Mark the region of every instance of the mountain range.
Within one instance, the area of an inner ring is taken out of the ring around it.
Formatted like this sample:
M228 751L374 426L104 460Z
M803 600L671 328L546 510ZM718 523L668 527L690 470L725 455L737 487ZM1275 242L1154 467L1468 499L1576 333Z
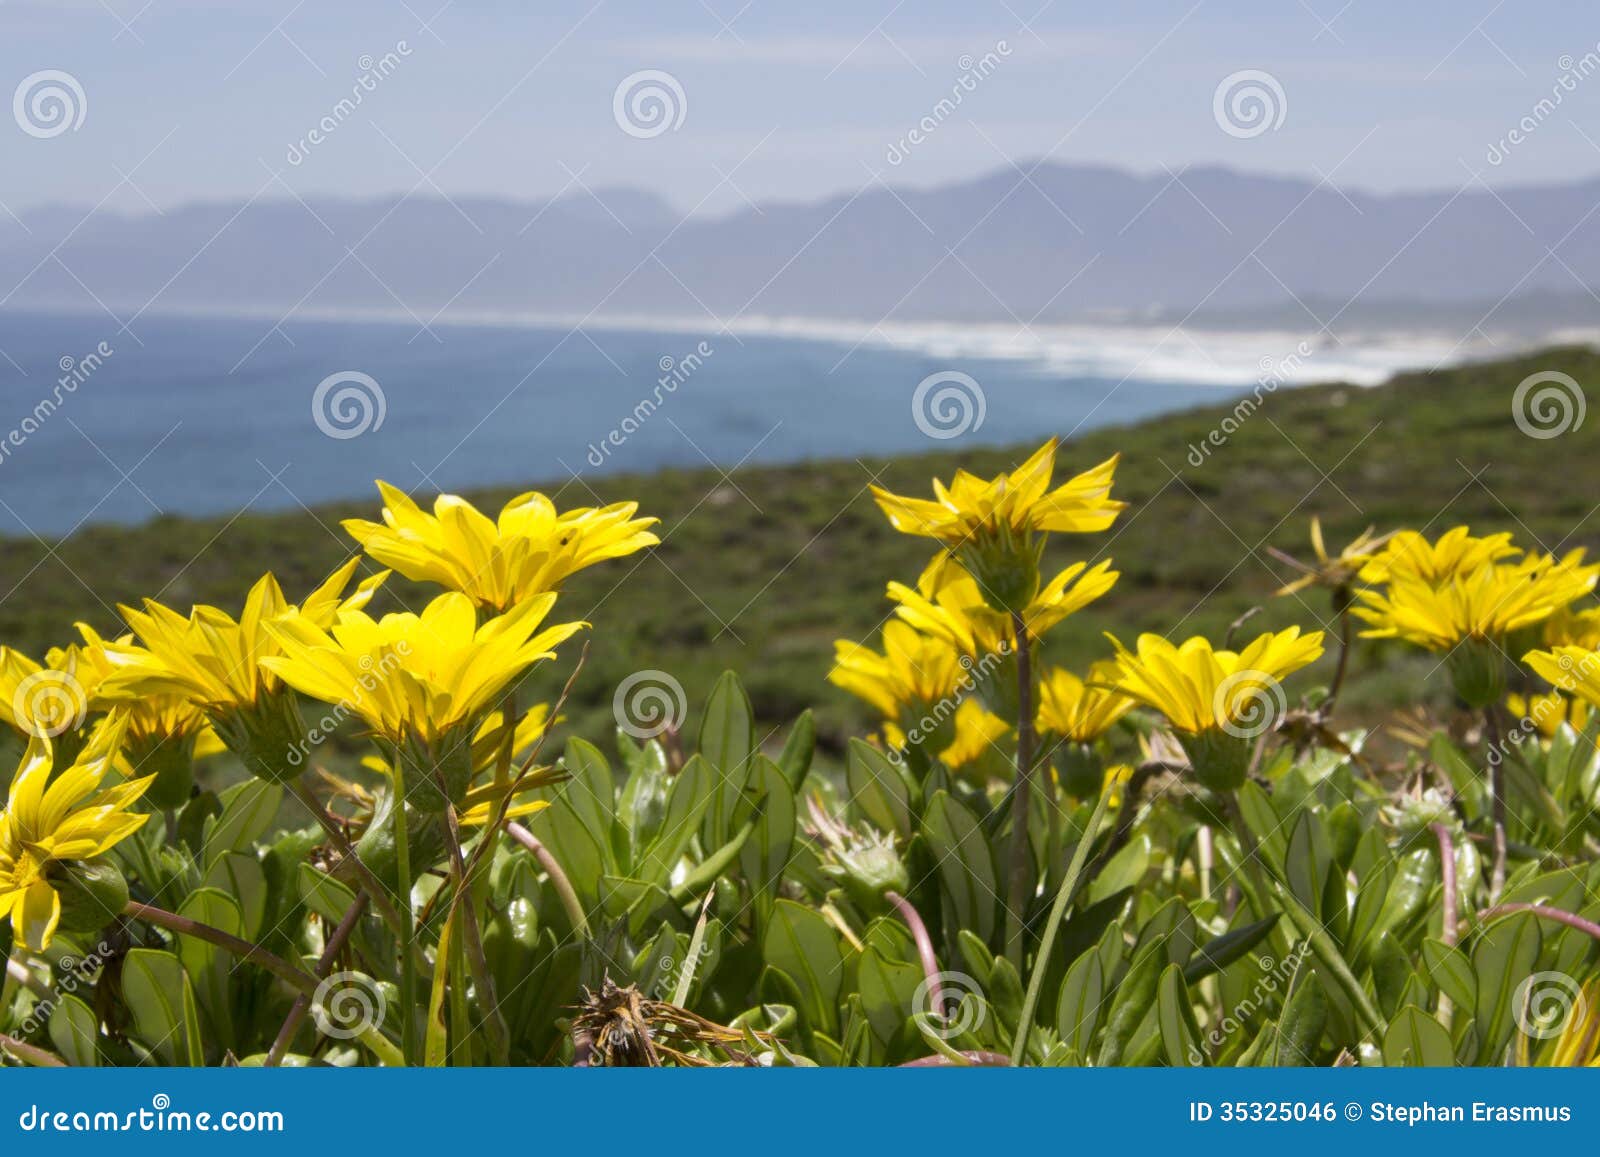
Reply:
M1306 180L1209 167L1141 174L1101 166L1043 163L925 189L874 183L853 194L818 201L757 203L719 217L687 217L647 189L601 189L530 201L412 195L373 200L283 198L189 205L135 216L63 206L0 219L0 308L110 308L114 310L383 311L425 318L504 314L590 318L795 318L1045 322L1280 317L1296 325L1443 315L1578 324L1593 322L1600 279L1600 181L1494 189L1476 182L1455 190L1377 194Z

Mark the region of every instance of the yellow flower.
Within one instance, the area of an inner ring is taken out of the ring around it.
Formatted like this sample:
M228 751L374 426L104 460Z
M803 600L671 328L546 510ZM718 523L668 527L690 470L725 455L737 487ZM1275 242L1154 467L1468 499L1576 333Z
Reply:
M956 771L976 762L995 749L999 741L1011 732L1011 727L1007 722L988 710L976 699L965 699L954 712L954 735L950 743L937 754L939 759L950 771Z
M1016 470L986 480L959 469L948 487L935 478L933 501L899 496L874 485L873 495L895 529L903 533L935 538L954 549L987 532L1003 528L1019 538L1035 532L1087 533L1106 530L1126 504L1109 498L1118 456L1114 457L1050 490L1058 443L1053 437Z
M896 720L908 709L920 711L923 707L956 697L970 678L970 666L963 663L961 654L948 641L921 633L902 621L892 621L883 626L883 654L863 644L841 639L835 642L836 661L828 680L870 704L886 719Z
M1557 690L1541 694L1525 695L1514 693L1507 695L1506 706L1514 720L1529 720L1544 738L1551 739L1567 724L1580 734L1588 721L1589 706L1581 700L1569 698Z
M1570 1008L1565 1024L1549 1058L1548 1065L1554 1067L1600 1067L1600 978L1592 978L1584 985ZM1518 1048L1526 1052L1529 1034L1522 1033Z
M1517 562L1492 562L1433 581L1401 566L1390 566L1386 589L1357 592L1362 604L1351 612L1371 625L1362 637L1401 638L1434 651L1448 650L1467 640L1495 644L1519 629L1539 624L1595 588L1600 565L1583 565L1580 549L1560 560L1548 555L1531 555Z
M1554 613L1545 623L1543 641L1548 646L1574 645L1592 649L1600 649L1600 607L1591 607L1581 610L1574 610L1569 607Z
M1319 518L1313 517L1311 521L1311 542L1316 560L1314 564L1304 563L1281 551L1268 548L1275 557L1302 572L1301 576L1277 590L1274 595L1285 597L1317 584L1337 591L1347 588L1388 543L1392 535L1377 535L1370 526L1335 555L1328 554Z
M1046 671L1040 682L1040 702L1037 720L1039 729L1059 736L1070 743L1087 744L1095 742L1134 705L1133 700L1113 688L1121 672L1117 661L1106 660L1092 665L1085 680L1062 668L1052 668Z
M128 701L155 695L176 695L198 705L212 715L256 707L281 685L276 675L259 665L261 659L282 653L265 626L274 618L295 610L307 622L329 625L338 614L365 606L389 572L382 572L362 581L348 597L341 597L360 561L352 558L296 607L288 603L274 575L267 574L252 587L238 620L215 606L197 605L186 618L152 599L145 600L143 612L124 606L120 610L144 646L119 643L104 644L105 658L115 669L99 688L106 699Z
M202 757L223 750L203 711L188 698L172 693L151 693L130 702L102 695L102 686L119 668L107 649L113 646L131 649L134 645L133 635L125 635L110 643L86 623L75 623L84 645L67 648L77 654L77 668L82 674L90 711L116 711L126 724L125 745L135 749L147 743L153 744L169 739L196 739L195 757Z
M1178 732L1197 734L1211 730L1260 730L1256 714L1268 699L1281 700L1280 680L1315 661L1322 653L1323 632L1301 634L1299 627L1263 634L1241 651L1214 650L1209 640L1193 636L1177 647L1159 635L1144 633L1137 641L1137 652L1129 652L1113 638L1119 652L1114 686L1124 694L1164 715Z
M429 603L421 613L388 614L376 620L361 610L342 611L330 628L303 614L291 613L265 625L282 652L262 659L262 666L299 691L353 713L409 762L418 758L430 772L437 763L451 801L456 803L472 777L471 735L498 698L534 664L554 657L554 648L588 624L573 621L539 629L557 597L553 594L539 595L480 625L472 600L458 592L446 592Z
M120 737L118 728L98 728L76 762L53 776L51 742L43 736L33 738L11 785L5 809L0 814L0 917L9 917L19 940L31 950L41 951L49 945L62 918L62 899L55 870L71 861L87 860L101 855L143 825L149 816L129 810L149 785L149 778L132 780L98 792L100 783L113 763Z
M1390 581L1392 575L1403 572L1429 584L1437 584L1475 571L1487 563L1497 562L1517 553L1508 532L1484 537L1474 537L1467 526L1456 526L1432 543L1418 531L1402 530L1392 535L1385 548L1361 569L1360 577L1364 582L1376 584Z
M54 739L83 725L89 709L89 698L96 680L92 672L79 671L79 656L76 648L53 649L43 665L10 647L0 647L0 721L24 738L39 735Z
M342 524L371 557L415 581L430 581L467 595L480 607L503 612L522 600L558 590L569 575L602 561L623 557L660 541L648 528L660 520L636 517L637 502L573 509L559 515L549 497L533 491L510 500L494 522L458 495L439 495L430 516L402 491L382 481L377 482L385 502L382 524L352 518Z
M1533 650L1524 655L1523 660L1533 671L1548 682L1560 692L1578 696L1592 706L1600 707L1600 652L1577 646L1563 645L1547 650Z
M887 595L898 604L896 614L918 630L944 640L972 659L1003 654L1012 647L1013 632L1009 616L989 606L974 578L948 555L936 556L919 578L915 590L899 582L890 582ZM1054 626L1111 590L1120 576L1108 559L1091 567L1081 561L1065 568L1035 594L1024 609L1023 618L1030 638L1039 639Z

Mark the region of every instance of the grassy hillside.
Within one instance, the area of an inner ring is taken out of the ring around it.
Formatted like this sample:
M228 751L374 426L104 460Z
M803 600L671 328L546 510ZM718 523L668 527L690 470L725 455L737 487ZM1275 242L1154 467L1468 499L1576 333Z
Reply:
M1323 597L1267 599L1290 572L1264 553L1269 545L1305 555L1308 518L1318 513L1336 544L1368 525L1503 528L1554 551L1600 544L1600 459L1595 420L1550 441L1528 437L1512 420L1515 385L1534 372L1559 369L1584 384L1600 383L1600 354L1563 348L1511 361L1403 377L1373 390L1334 385L1278 392L1197 467L1189 452L1232 411L1218 406L1074 438L1062 455L1063 468L1079 468L1121 450L1117 494L1133 503L1113 532L1055 544L1056 558L1111 555L1124 576L1110 596L1060 629L1050 642L1056 657L1079 664L1106 652L1102 630L1222 634L1243 611L1266 603L1249 630L1296 621L1312 627L1328 613ZM633 670L656 667L680 679L695 702L725 666L741 669L761 717L776 723L818 705L825 745L866 720L855 704L825 682L834 637L870 637L885 612L885 580L914 578L930 553L925 543L890 532L866 491L875 476L892 489L923 494L931 477L962 465L986 475L1012 465L1029 447L977 450L959 443L912 457L741 470L729 484L709 469L583 481L561 491L561 506L634 497L663 521L660 549L580 575L560 609L594 622L590 655L571 713L575 726L596 735L609 730L610 691ZM348 503L318 510L211 520L161 519L136 528L90 527L54 549L20 538L0 547L0 639L34 654L67 637L76 618L111 629L115 604L158 592L168 603L213 602L236 609L248 584L270 567L295 598L349 553L338 519L373 512L375 503ZM1359 655L1351 707L1372 710L1431 667L1426 659L1367 648ZM386 599L418 606L425 592L398 582ZM479 504L498 507L510 491L472 493ZM545 679L552 692L570 664Z

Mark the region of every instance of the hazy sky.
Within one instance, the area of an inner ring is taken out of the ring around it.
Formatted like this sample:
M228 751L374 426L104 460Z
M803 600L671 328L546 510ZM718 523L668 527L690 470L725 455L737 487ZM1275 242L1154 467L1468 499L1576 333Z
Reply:
M944 182L1039 157L1152 169L1200 162L1315 176L1373 189L1458 188L1475 171L1500 184L1576 179L1600 172L1600 74L1578 75L1600 58L1600 12L1590 3L1496 3L1492 0L1215 0L1090 4L1033 0L812 0L780 3L763 0L469 2L465 0L214 0L0 0L0 100L46 69L66 73L81 91L81 125L64 132L24 101L0 114L0 205L15 211L63 201L134 211L200 199L434 192L522 197L629 184L661 194L683 211L724 212L749 199L808 198L855 189L875 177L916 186ZM645 69L667 73L682 94L678 127L654 136L619 128L613 100L622 79ZM1225 132L1213 106L1220 81L1241 70L1260 70L1276 83L1274 128ZM895 165L888 156L926 116L934 128ZM359 107L338 107L387 53L393 66L362 90ZM1507 150L1505 135L1527 117L1536 128ZM939 101L961 91L959 108L938 112ZM307 135L323 121L335 127L315 143Z

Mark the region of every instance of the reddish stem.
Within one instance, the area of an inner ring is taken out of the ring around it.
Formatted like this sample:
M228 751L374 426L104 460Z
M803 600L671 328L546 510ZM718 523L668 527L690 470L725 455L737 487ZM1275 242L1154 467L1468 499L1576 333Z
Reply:
M1010 1057L1002 1053L983 1051L961 1051L960 1055L970 1061L973 1066L982 1067L1009 1067L1011 1063ZM904 1063L896 1067L911 1068L959 1067L946 1056L935 1054Z
M1500 916L1521 912L1531 913L1541 918L1561 923L1583 932L1600 942L1600 925L1567 911L1539 904L1525 903L1507 903L1488 908L1478 914L1480 921L1487 922Z
M1453 840L1448 828L1442 823L1433 823L1431 827L1439 842L1443 893L1443 917L1442 938L1445 945L1454 946L1458 939L1458 899L1455 858Z
M941 975L934 949L927 929L920 915L911 903L891 889L884 894L907 925L912 934L927 983L930 1006L937 1011L943 1008Z

